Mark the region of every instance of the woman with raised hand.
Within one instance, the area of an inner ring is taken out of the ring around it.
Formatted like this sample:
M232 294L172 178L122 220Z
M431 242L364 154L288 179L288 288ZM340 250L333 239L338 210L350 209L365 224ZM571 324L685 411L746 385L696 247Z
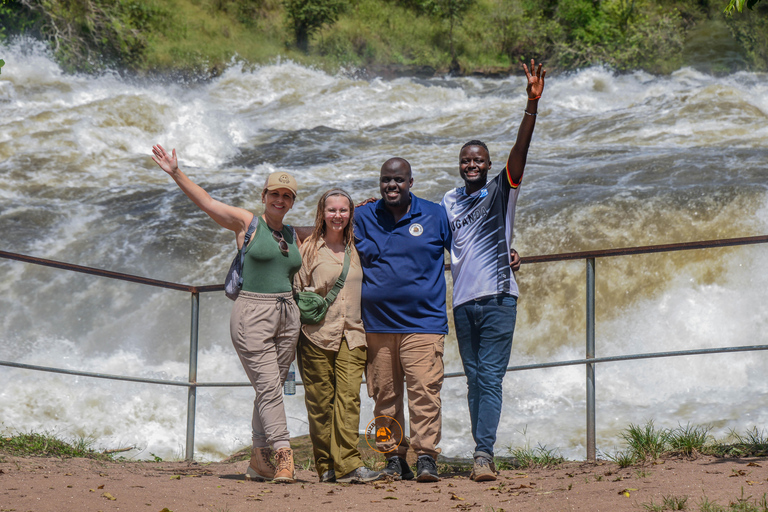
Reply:
M253 448L245 479L258 481L269 480L290 483L295 482L295 471L282 395L282 387L295 354L300 325L298 309L293 298L292 288L293 278L301 266L301 258L294 230L283 222L285 214L292 208L296 197L297 183L293 176L284 172L271 173L267 178L261 196L265 211L258 217L249 211L214 200L207 192L193 182L179 169L175 149L169 155L160 144L153 146L153 159L195 204L221 226L234 232L238 248L242 248L249 228L253 222L256 227L244 252L243 279L242 286L231 313L230 326L231 339L247 375L256 393L252 421ZM273 449L276 466L272 461Z
M321 482L361 483L381 479L383 475L364 466L358 449L360 406L360 388L367 355L366 339L362 321L360 304L363 272L354 244L353 229L354 206L348 193L341 189L330 189L319 199L313 232L304 241L301 250L303 265L296 278L296 287L301 291L313 291L325 298L334 287L337 293L324 318L319 323L302 325L297 360L303 383L315 464ZM346 267L346 275L340 279ZM337 281L342 285L339 291Z

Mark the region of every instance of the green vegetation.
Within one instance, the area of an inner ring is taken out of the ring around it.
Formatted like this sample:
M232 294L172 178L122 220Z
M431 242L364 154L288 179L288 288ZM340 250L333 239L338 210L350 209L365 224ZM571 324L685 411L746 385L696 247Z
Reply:
M558 449L549 449L545 446L539 445L533 449L527 443L526 446L517 448L509 447L508 450L510 454L517 462L515 466L522 469L533 468L541 468L559 465L565 461Z
M630 452L637 461L655 460L665 453L669 437L669 432L663 429L659 430L654 426L653 421L649 421L646 425L641 426L630 424L627 430L622 434L622 438L627 442Z
M726 18L728 26L735 39L743 49L751 68L756 71L768 71L768 2L763 2L750 11L738 16L730 16Z
M654 460L663 456L676 455L692 456L703 454L724 457L768 456L768 434L754 427L741 434L732 430L724 440L715 440L709 434L711 427L686 425L671 429L659 429L650 421L641 426L631 424L621 436L627 443L627 448L607 457L623 467ZM131 449L127 448L98 452L92 448L93 439L81 437L67 443L51 432L6 432L0 434L0 454L22 456L79 457L111 460L115 454ZM551 467L566 462L558 449L551 449L539 444L533 449L527 441L524 447L507 447L510 458L499 458L494 461L499 469ZM313 456L311 438L307 435L292 438L292 447L295 460L307 468L313 467ZM358 447L367 467L383 466L384 458L369 446L364 435L359 438ZM244 448L228 458L229 462L246 461L250 456L250 446ZM471 461L464 464L453 461L441 463L457 472L471 467ZM641 468L637 472L637 478L643 478L651 474ZM160 463L163 459L151 453L155 461Z
M741 13L745 5L748 9L752 10L754 7L760 0L730 0L724 11L726 14L730 15L733 13L734 9Z
M331 25L336 22L346 6L345 0L283 0L286 16L294 33L297 47L304 52L309 52L309 37L327 25Z
M0 436L0 452L16 456L38 456L68 458L89 458L103 460L113 460L111 455L95 451L92 447L92 440L84 438L79 438L70 443L61 440L53 434L47 432L39 433L28 432Z
M759 500L748 497L744 498L743 487L742 489L742 496L733 502L726 506L720 505L713 502L709 502L708 498L704 497L699 506L699 512L768 512L768 498L765 493Z
M690 456L707 451L707 444L710 440L709 433L712 427L708 426L693 426L689 424L672 429L657 429L652 420L642 426L630 424L626 431L621 435L627 444L627 449L617 451L606 456L623 468L639 463L655 460L663 455L674 454Z
M667 437L668 444L672 451L686 456L690 456L704 451L706 445L710 438L709 433L713 427L709 426L693 426L687 423L686 426L680 426L669 431Z
M688 497L686 496L681 497L671 496L663 496L661 504L655 504L652 499L651 503L643 504L642 505L645 510L656 512L680 510L686 510Z
M768 456L768 437L764 431L760 431L755 427L742 434L733 431L723 440L714 440L710 434L712 426L694 426L689 424L672 429L657 429L651 420L644 425L640 426L631 424L621 436L627 444L626 449L607 454L607 458L616 463L622 468L654 460L667 455L693 456L703 454L725 457Z
M215 75L233 62L260 64L281 57L331 70L354 67L385 74L482 73L506 73L519 68L521 60L542 59L550 71L575 69L600 63L617 70L645 69L655 73L671 72L683 65L682 50L688 30L715 17L723 18L724 0L0 0L0 41L22 33L48 40L56 59L68 71L96 71L108 67L139 73ZM751 67L758 71L768 66L768 2L734 0L734 10L747 6L741 15L727 17L728 25Z
M740 434L732 430L724 442L715 444L709 448L708 453L719 456L735 457L754 456L768 456L768 437L765 431L759 431L755 426L751 429L747 430L744 434Z

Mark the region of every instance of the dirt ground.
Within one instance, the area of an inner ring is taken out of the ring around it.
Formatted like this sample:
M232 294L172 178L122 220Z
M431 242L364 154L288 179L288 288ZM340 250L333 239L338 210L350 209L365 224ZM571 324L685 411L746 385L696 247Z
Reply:
M242 477L248 462L189 463L185 462L106 462L87 459L65 459L0 455L0 512L26 512L111 511L181 512L192 511L218 512L307 510L316 511L362 510L366 511L475 510L479 512L502 511L646 511L650 505L661 505L664 498L688 498L685 510L698 510L702 501L727 505L740 499L759 500L768 492L768 457L735 459L700 456L694 459L677 458L660 460L656 463L621 469L612 462L589 463L568 462L553 469L504 470L496 482L476 483L468 480L468 472L444 472L439 482L428 483L385 481L368 484L320 484L314 472L302 469L297 472L298 483L280 484L249 482Z

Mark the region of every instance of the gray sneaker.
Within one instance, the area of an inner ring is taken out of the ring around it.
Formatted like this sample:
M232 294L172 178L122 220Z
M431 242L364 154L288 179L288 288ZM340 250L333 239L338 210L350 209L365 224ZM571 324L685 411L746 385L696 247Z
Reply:
M383 478L384 474L380 472L371 470L365 466L361 466L351 472L336 479L336 483L364 483L379 480Z
M497 474L495 465L490 457L478 456L474 458L473 468L469 479L477 482L490 481L494 481L497 479L496 474Z
M391 477L395 480L411 480L414 478L414 474L407 462L404 458L397 456L393 456L387 459L387 463L383 473Z
M417 475L416 480L419 482L436 482L440 480L438 474L436 462L430 455L420 455L417 460Z
M331 469L326 471L321 475L320 480L321 483L331 483L336 482L336 477L334 469Z

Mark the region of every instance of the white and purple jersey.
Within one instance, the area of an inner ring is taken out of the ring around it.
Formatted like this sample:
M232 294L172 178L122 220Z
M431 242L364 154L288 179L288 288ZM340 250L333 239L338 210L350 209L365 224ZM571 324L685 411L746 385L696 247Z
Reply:
M474 194L467 195L464 187L456 188L446 193L440 205L445 208L452 234L451 255L451 266L453 281L453 307L477 298L504 293L517 297L520 293L510 266L510 250L513 233L516 203L519 193L519 183L514 183L506 169Z

